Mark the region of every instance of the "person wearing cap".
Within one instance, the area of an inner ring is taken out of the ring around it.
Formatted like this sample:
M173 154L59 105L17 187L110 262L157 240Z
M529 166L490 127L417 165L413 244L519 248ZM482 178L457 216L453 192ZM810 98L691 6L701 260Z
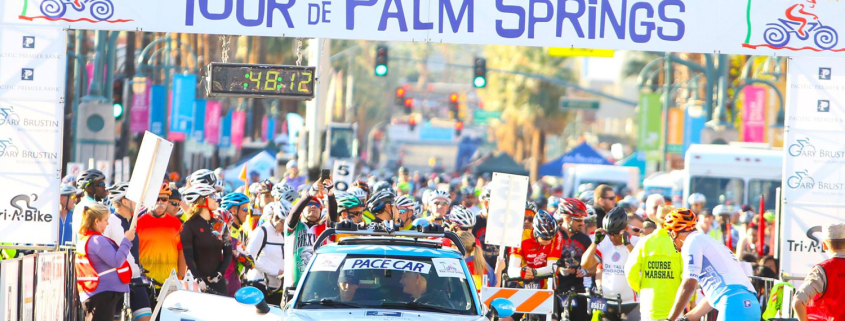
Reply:
M699 219L696 225L697 230L701 233L709 236L717 240L721 241L721 230L714 226L715 217L711 211L703 211L697 212L696 213L694 209L693 212L697 214Z
M837 305L845 301L845 293L842 289L845 284L845 280L842 276L845 271L845 223L836 223L824 227L824 239L822 244L823 249L832 257L812 267L812 271L806 277L794 296L793 308L799 321L845 320L845 309Z
M141 265L148 270L147 276L157 282L156 286L160 287L175 268L179 280L185 275L187 268L180 237L183 222L178 218L172 215L168 215L166 211L168 199L174 191L167 183L162 183L156 203L146 214L138 217L136 226L138 237L138 258Z
M72 230L72 215L67 215L72 212L77 201L76 197L77 189L70 185L65 184L60 187L60 225L58 241L62 246L66 243L72 242L74 233Z
M285 240L285 259L284 288L295 287L308 265L314 253L313 247L317 237L330 226L331 222L338 222L337 205L333 188L333 182L326 179L318 179L296 204L291 214L286 217L284 234ZM323 205L317 195L326 193L328 200L328 220L323 220L322 214Z
M401 185L407 185L407 191L396 190L402 193L398 196L405 195L410 195L414 193L416 189L413 181L410 176L410 173L408 169L404 167L400 167L398 171L397 189L399 189Z
M475 189L471 187L468 187L461 189L461 201L462 205L472 212L474 215L478 215L481 211L481 208L477 206L478 199L475 192Z
M703 194L699 193L694 193L689 196L687 202L689 204L690 208L694 213L698 215L703 212L704 208L706 204L706 198Z
M295 189L297 189L301 186L305 184L306 177L300 175L297 161L295 159L289 161L286 165L287 172L283 178L283 182L289 185Z
M364 271L350 270L342 270L339 274L337 282L339 292L337 297L329 298L327 299L337 302L357 302L364 299L356 295L360 282L360 277L358 274Z
M625 274L629 285L635 292L639 293L640 315L642 320L661 320L666 319L672 309L672 298L676 296L681 280L682 265L680 253L676 250L672 240L667 231L662 228L665 215L669 214L675 208L669 205L661 205L657 209L650 211L649 219L657 224L658 229L646 236L640 239L631 252L624 266ZM652 194L659 196L659 201L664 200L659 194Z
M165 213L167 214L181 219L185 213L183 209L184 200L182 200L181 195L178 189L171 189L171 193L168 197L165 207ZM184 205L187 207L187 204Z

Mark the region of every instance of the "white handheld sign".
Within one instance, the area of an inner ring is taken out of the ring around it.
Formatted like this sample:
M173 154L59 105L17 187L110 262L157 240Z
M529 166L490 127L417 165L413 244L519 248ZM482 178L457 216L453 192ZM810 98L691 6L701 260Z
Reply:
M336 190L344 192L348 191L353 181L354 175L354 166L346 163L348 162L339 160L334 162L334 167L332 173L332 179L334 182Z
M519 247L521 244L523 221L529 181L529 177L525 176L498 173L494 173L490 184L491 194L489 206L487 233L485 243L503 246L500 249L503 255L504 246L511 247Z
M172 143L148 131L146 131L136 161L136 165L132 174L129 186L127 190L126 198L136 202L137 206L145 206L151 209L155 204L166 171L173 145ZM134 228L138 210L133 220L131 226Z
M82 163L67 163L66 170L67 174L73 176L74 178L78 178L80 174L82 174L85 170L85 165Z

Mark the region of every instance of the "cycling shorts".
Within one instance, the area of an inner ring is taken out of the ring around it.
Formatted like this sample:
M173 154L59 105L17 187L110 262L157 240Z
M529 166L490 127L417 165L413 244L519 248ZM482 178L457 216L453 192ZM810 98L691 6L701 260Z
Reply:
M761 308L754 294L748 290L744 285L729 285L727 291L716 303L714 307L719 313L717 321L735 320L761 320Z
M130 308L132 312L132 317L134 321L141 317L146 316L151 316L152 314L151 306L149 296L147 292L147 288L142 285L134 286L130 285Z

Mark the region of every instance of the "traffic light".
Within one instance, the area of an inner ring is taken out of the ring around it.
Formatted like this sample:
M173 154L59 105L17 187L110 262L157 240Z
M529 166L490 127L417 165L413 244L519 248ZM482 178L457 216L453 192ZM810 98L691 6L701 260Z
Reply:
M417 124L416 116L415 118L412 114L409 118L408 122L410 131L414 131Z
M412 98L406 98L404 101L404 108L405 114L411 114L411 113L413 109L413 103L414 103Z
M476 57L474 60L474 69L473 86L476 88L482 88L486 87L487 82L486 78L487 70L486 63L486 59Z
M374 66L375 75L379 77L385 77L388 73L388 50L387 46L377 46L376 51L375 68Z
M459 121L455 123L455 135L457 136L461 136L462 129L464 128L464 125L462 121Z
M400 87L396 89L395 94L395 100L394 104L400 106L404 105L406 93L407 93L406 89Z
M458 119L459 107L459 102L458 104L459 97L457 93L453 93L449 95L450 106L450 110L453 119Z
M113 82L113 90L112 94L113 98L113 116L117 120L123 117L124 111L124 105L123 107L124 99L123 95L124 93L123 87L124 85L124 80L118 80Z

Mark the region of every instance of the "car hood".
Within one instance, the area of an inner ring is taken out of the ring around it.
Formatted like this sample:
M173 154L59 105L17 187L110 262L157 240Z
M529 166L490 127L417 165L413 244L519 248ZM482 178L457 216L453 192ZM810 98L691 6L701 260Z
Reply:
M316 309L312 310L292 310L287 312L284 318L285 321L313 321L356 320L379 321L401 321L410 320L421 321L425 320L438 321L449 321L453 320L464 321L475 321L488 320L482 316L474 315L456 315L432 312L391 310L387 309Z

